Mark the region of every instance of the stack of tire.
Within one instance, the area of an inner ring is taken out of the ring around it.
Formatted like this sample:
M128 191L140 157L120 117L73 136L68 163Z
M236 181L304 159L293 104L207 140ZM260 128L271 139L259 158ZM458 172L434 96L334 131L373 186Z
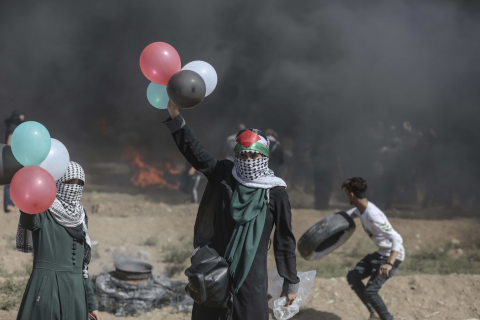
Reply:
M338 212L323 219L307 230L298 242L297 249L303 258L310 261L319 259L329 254L346 242L354 233L356 226L352 218L345 212Z

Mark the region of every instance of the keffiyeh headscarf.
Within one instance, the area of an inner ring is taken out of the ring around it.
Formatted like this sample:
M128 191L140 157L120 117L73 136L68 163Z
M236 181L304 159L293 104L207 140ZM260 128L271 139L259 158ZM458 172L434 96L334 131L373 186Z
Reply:
M48 209L56 222L63 226L72 237L79 238L84 240L85 251L83 259L83 277L88 278L87 268L91 258L91 243L85 221L85 211L80 201L84 186L76 184L65 184L64 182L74 179L79 179L85 182L85 174L83 169L78 163L71 161L67 170L63 177L56 181L57 191L56 199L50 208ZM17 250L23 252L33 252L33 245L31 231L24 228L20 224L17 233Z
M256 129L250 129L239 132L236 139L234 167L232 173L236 180L243 185L254 188L269 189L278 186L286 187L286 183L281 179L275 176L274 172L268 167L269 157L269 148L270 144L269 140L262 136L260 131ZM243 153L260 153L263 157L253 160L246 160L238 159L237 156Z
M240 132L236 139L234 167L231 172L238 183L232 196L230 210L232 217L236 225L227 247L225 257L229 264L229 272L235 283L235 291L238 292L250 270L263 232L269 200L269 189L278 186L286 187L285 181L275 176L273 171L268 166L270 142L256 129L248 129ZM263 157L253 160L243 160L236 157L243 153L259 153Z

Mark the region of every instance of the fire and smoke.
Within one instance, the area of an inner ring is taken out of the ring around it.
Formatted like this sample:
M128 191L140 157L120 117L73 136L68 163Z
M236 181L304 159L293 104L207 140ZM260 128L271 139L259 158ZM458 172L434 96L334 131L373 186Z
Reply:
M145 157L137 150L131 146L124 151L122 158L126 160L134 172L134 173L130 180L135 186L143 188L149 187L152 188L158 188L179 189L179 182L175 184L169 183L166 179L166 174L173 175L179 175L179 171L173 169L171 163L168 162L151 165L147 164L144 160Z
M339 158L347 175L365 175L365 168L373 166L371 158L365 159L365 143L371 142L365 131L382 121L386 130L394 125L399 132L403 121L411 121L415 131L428 132L435 129L442 151L434 159L443 184L466 190L476 190L480 176L480 152L477 145L480 140L480 98L478 87L480 76L480 41L480 2L464 0L334 1L305 1L227 2L218 0L174 2L113 0L97 1L88 0L76 3L55 0L47 2L27 0L2 2L0 14L0 46L0 114L4 119L16 108L23 109L27 119L40 122L68 147L71 158L81 162L120 161L122 135L138 134L138 145L147 148L154 159L184 161L161 122L169 115L150 106L145 96L148 81L141 73L138 62L141 51L150 43L162 40L177 48L183 64L196 60L209 61L220 76L217 88L198 108L181 111L188 124L208 151L217 156L227 136L233 134L239 121L251 127L276 129L282 139L291 138L295 147L301 144L320 144L326 154ZM110 125L108 136L99 133L95 125L102 118ZM293 151L294 159L302 167L301 151ZM166 175L155 174L164 180Z

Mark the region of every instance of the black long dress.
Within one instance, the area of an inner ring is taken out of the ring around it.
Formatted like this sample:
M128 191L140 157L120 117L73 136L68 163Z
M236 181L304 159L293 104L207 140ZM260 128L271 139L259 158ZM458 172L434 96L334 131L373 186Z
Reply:
M288 293L296 292L300 280L297 276L295 250L296 244L291 225L291 208L286 190L282 187L276 187L270 190L270 198L262 237L250 270L238 293L234 294L234 303L233 320L239 320L250 319L267 320L269 316L267 296L268 283L267 268L267 254L271 232L275 223L275 229L273 245L278 272L285 279L284 288ZM208 243L223 257L235 226L230 211L230 201L236 186L236 181L232 174L233 162L229 160L218 161L205 150L185 123L184 118L180 115L173 119L169 118L165 122L171 131L175 142L181 152L193 167L207 177L208 183L200 204L196 220L194 232L194 247ZM192 320L226 320L226 310L205 307L194 303L192 315Z

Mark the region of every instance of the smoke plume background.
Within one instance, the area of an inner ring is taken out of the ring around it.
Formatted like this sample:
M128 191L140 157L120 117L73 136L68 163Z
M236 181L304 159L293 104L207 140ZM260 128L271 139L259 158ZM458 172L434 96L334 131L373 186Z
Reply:
M120 161L122 141L131 140L147 149L154 159L181 159L163 122L168 113L148 105L145 92L149 82L141 73L138 61L144 47L155 41L167 42L176 48L184 64L194 60L204 60L213 65L220 77L216 90L196 109L183 111L184 116L203 144L217 156L227 135L234 134L239 121L250 127L273 128L283 137L325 144L339 157L354 158L362 152L363 136L359 134L379 121L399 127L403 121L411 121L416 130L434 129L452 156L447 170L463 170L470 179L478 173L480 130L479 126L480 40L479 4L472 1L301 1L185 1L181 2L106 0L76 2L52 1L2 1L0 13L0 115L7 119L13 109L21 109L28 119L43 123L53 136L66 144L73 158L82 162ZM362 174L353 170L349 174Z

